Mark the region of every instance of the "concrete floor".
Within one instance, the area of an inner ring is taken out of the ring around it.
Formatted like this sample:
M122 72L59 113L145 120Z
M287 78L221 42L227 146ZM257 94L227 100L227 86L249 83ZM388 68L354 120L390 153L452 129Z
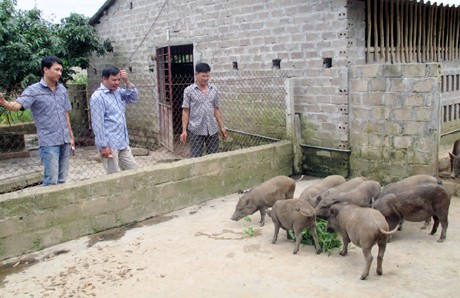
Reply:
M264 227L258 227L259 213L251 217L253 222L235 222L230 220L239 196L235 193L121 229L113 230L61 244L36 253L0 263L0 297L233 297L449 297L458 297L460 274L460 198L452 197L446 242L437 243L440 231L434 236L428 235L429 230L421 230L422 223L405 223L402 231L395 234L385 253L382 276L376 275L376 246L373 251L374 259L369 277L365 281L359 280L364 264L364 259L360 249L351 244L348 257L339 256L337 248L329 255L324 253L316 255L312 246L301 246L299 253L293 256L294 242L286 239L285 232L281 230L277 244L271 244L273 233L273 223L268 216ZM296 196L305 188L318 180L297 181ZM253 227L257 232L251 237L243 231L247 227Z

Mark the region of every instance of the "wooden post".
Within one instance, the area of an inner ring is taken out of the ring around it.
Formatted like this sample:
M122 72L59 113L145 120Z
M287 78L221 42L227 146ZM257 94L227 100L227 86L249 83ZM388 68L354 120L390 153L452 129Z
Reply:
M385 54L385 46L389 46L387 45L385 45L384 38L384 30L383 11L383 1L379 1L380 11L379 23L380 33L380 47L379 49L380 55L378 56L382 57L384 62L387 62L387 58Z
M391 0L390 3L390 32L391 50L391 62L394 63L396 62L395 53L396 45L394 33L394 9L395 5L394 0Z
M374 61L379 61L379 56L377 52L380 51L379 44L377 21L377 2L378 1L374 0L373 10L374 14L373 20L374 34Z
M400 48L401 46L401 23L400 8L398 4L398 2L396 2L396 42L395 46L396 56L396 60L397 62L401 62Z
M368 63L370 62L371 38L372 27L371 8L371 0L367 0L367 45L366 62Z

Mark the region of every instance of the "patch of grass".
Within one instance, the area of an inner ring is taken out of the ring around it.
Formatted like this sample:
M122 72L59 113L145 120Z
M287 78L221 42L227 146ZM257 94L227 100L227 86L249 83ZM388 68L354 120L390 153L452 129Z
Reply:
M331 249L340 247L342 245L341 240L337 239L338 233L333 231L332 233L327 231L327 221L323 219L317 218L316 223L316 229L318 240L323 251L329 255L332 253ZM301 243L308 245L314 245L313 237L312 237L310 232L308 228L305 228L302 232L302 238ZM289 235L291 239L296 240L295 235L293 231L289 229Z

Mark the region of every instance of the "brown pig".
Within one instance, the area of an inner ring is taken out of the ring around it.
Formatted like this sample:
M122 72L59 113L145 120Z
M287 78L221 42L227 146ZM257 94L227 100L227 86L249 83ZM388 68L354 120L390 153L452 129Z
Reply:
M424 221L432 217L434 223L430 235L435 234L440 222L442 228L441 235L438 242L442 242L446 237L446 232L448 225L448 213L450 204L451 196L444 186L434 183L423 184L395 193L390 193L380 198L373 203L373 208L380 211L386 219L391 229L398 225L402 220L414 222Z
M335 187L346 182L345 178L340 175L330 175L303 190L299 198L300 199L305 201L309 203L312 207L316 207L317 203L316 199L318 195L319 195L328 189Z
M451 169L451 176L452 178L456 178L459 174L460 176L460 139L458 139L454 142L453 146L452 153L449 152L450 161Z
M318 204L315 209L318 217L327 218L329 208L334 204L341 202L347 202L362 207L367 207L371 206L373 199L377 198L380 192L381 188L380 183L371 179L366 181L362 182L353 189L345 192L334 193L330 193L326 194Z
M389 235L395 232L397 228L389 232L389 227L383 215L379 212L371 208L359 207L355 205L347 203L340 203L332 206L329 210L329 215L327 225L329 231L337 231L342 235L343 245L340 255L345 256L348 251L348 244L351 242L362 249L365 261L364 269L360 278L363 280L367 278L373 258L371 250L374 245L378 245L377 267L376 271L378 275L382 275L382 263L385 250Z
M379 197L375 199L377 199L386 195L390 193L394 193L397 195L398 192L405 190L409 188L412 188L419 184L431 183L435 183L442 184L442 181L435 177L430 175L420 174L418 175L413 175L396 182L389 184L384 187L380 193ZM431 218L427 219L421 229L425 229L431 224ZM400 230L402 227L402 223L401 221Z
M356 177L334 187L332 187L324 191L319 195L316 197L315 208L324 196L325 197L334 193L346 192L355 188L361 183L367 180L367 178L363 177Z
M437 183L442 184L442 182L435 177L430 175L427 175L421 174L419 175L413 175L396 182L388 184L389 185L384 186L379 196L379 198L389 193L396 193L400 191L406 190L406 189L415 187L415 185L423 184L428 183Z
M254 214L258 210L261 216L260 225L263 226L266 212L266 209L272 207L277 200L281 200L292 199L295 191L295 182L292 178L285 176L276 176L251 189L240 197L231 219L237 221L246 216Z
M274 234L272 242L274 244L276 243L280 227L286 230L286 234L290 230L294 231L296 239L295 248L292 254L296 254L299 250L300 243L302 239L302 232L304 228L308 228L313 238L317 255L321 253L321 247L320 247L316 231L316 217L314 208L309 204L303 200L299 199L291 199L287 200L282 200L276 201L271 210L266 211L272 219L274 224Z

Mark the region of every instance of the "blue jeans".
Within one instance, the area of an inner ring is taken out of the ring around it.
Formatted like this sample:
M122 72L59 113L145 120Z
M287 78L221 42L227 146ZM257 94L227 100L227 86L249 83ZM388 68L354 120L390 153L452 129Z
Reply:
M44 177L42 185L44 186L57 184L58 183L64 183L67 179L69 167L70 149L70 143L66 143L61 145L55 146L41 146L39 149L41 161L43 162L44 166Z

